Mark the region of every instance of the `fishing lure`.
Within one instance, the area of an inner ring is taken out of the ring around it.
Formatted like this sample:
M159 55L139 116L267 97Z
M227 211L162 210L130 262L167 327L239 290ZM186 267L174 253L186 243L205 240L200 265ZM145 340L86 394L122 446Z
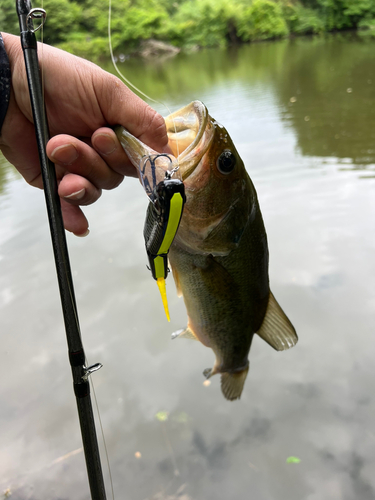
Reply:
M165 171L165 178L157 183L156 176L158 169L154 161L165 156L172 163L172 158L167 154L157 154L143 157L139 166L139 176L146 193L151 201L146 216L144 234L147 253L153 278L157 281L168 321L170 321L166 292L165 280L168 273L168 255L169 249L177 232L182 215L183 207L186 201L182 180L171 178L179 169L178 165L171 170ZM171 112L167 105L152 98L143 92L124 76L117 65L113 52L111 37L111 0L109 0L108 25L108 34L110 54L113 65L119 75L126 84L149 101L163 105L171 115ZM124 129L120 126L114 129L120 140ZM151 183L144 173L151 172ZM177 140L177 153L179 148ZM154 210L151 208L154 203Z
M177 174L178 168L163 170L155 164L159 158L166 157L172 164L172 159L166 154L145 156L142 160L140 170L140 178L143 186L150 200L146 215L144 230L145 245L149 263L149 268L158 285L167 319L170 321L165 282L168 274L168 253L178 229L186 200L184 184ZM164 177L159 181L161 173Z

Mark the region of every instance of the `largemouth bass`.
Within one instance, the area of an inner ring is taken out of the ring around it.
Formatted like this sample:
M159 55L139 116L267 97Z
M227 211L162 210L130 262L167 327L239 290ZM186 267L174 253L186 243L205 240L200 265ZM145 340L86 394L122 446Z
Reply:
M168 168L178 167L185 187L186 203L178 231L169 252L169 260L179 296L183 296L188 315L188 327L173 334L171 338L182 337L196 339L214 351L216 358L213 368L202 372L208 378L220 372L222 392L227 400L240 399L249 366L248 355L255 332L276 350L285 350L295 345L298 339L294 328L271 293L269 286L267 238L255 188L225 128L211 118L203 103L196 101L166 117L169 145L175 157ZM143 158L157 153L132 136L123 127L118 127L116 132L126 153L137 168Z

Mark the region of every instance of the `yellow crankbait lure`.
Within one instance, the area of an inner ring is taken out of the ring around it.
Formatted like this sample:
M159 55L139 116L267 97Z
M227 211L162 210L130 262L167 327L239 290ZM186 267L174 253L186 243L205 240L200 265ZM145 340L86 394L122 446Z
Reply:
M165 282L168 272L168 253L178 229L180 221L182 216L184 204L186 201L184 185L181 180L172 178L171 173L167 171L164 179L157 184L153 191L150 203L147 210L144 231L145 244L151 271L153 277L157 282L162 299L164 308L168 321L170 321L170 317L168 307Z

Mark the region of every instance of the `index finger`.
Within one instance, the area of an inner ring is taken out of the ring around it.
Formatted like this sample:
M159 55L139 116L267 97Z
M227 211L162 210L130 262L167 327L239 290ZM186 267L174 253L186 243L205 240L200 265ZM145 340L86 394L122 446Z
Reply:
M106 74L106 78L103 78L102 85L102 91L97 94L98 101L104 117L109 125L122 125L133 135L149 146L157 151L162 152L167 147L168 139L166 127L164 119L160 114L128 88L121 80L113 75Z

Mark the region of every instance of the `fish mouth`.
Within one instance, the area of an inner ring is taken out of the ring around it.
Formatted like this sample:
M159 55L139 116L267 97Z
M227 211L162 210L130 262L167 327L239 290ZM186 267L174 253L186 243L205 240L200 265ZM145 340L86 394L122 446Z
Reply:
M214 135L214 125L206 107L201 101L193 101L188 105L169 115L165 119L168 137L168 144L174 154L169 156L169 158L165 155L158 159L158 167L164 171L174 169L179 170L179 175L184 182L195 170L202 158L209 148ZM131 134L123 126L117 126L115 129L116 134L122 146L133 165L137 168L138 173L145 158L156 155L157 157L157 152L142 142Z
M193 101L193 102L168 116L165 119L168 137L168 143L176 159L181 174L182 180L186 180L194 171L202 158L209 148L214 134L214 127L211 118L205 105L200 101Z

